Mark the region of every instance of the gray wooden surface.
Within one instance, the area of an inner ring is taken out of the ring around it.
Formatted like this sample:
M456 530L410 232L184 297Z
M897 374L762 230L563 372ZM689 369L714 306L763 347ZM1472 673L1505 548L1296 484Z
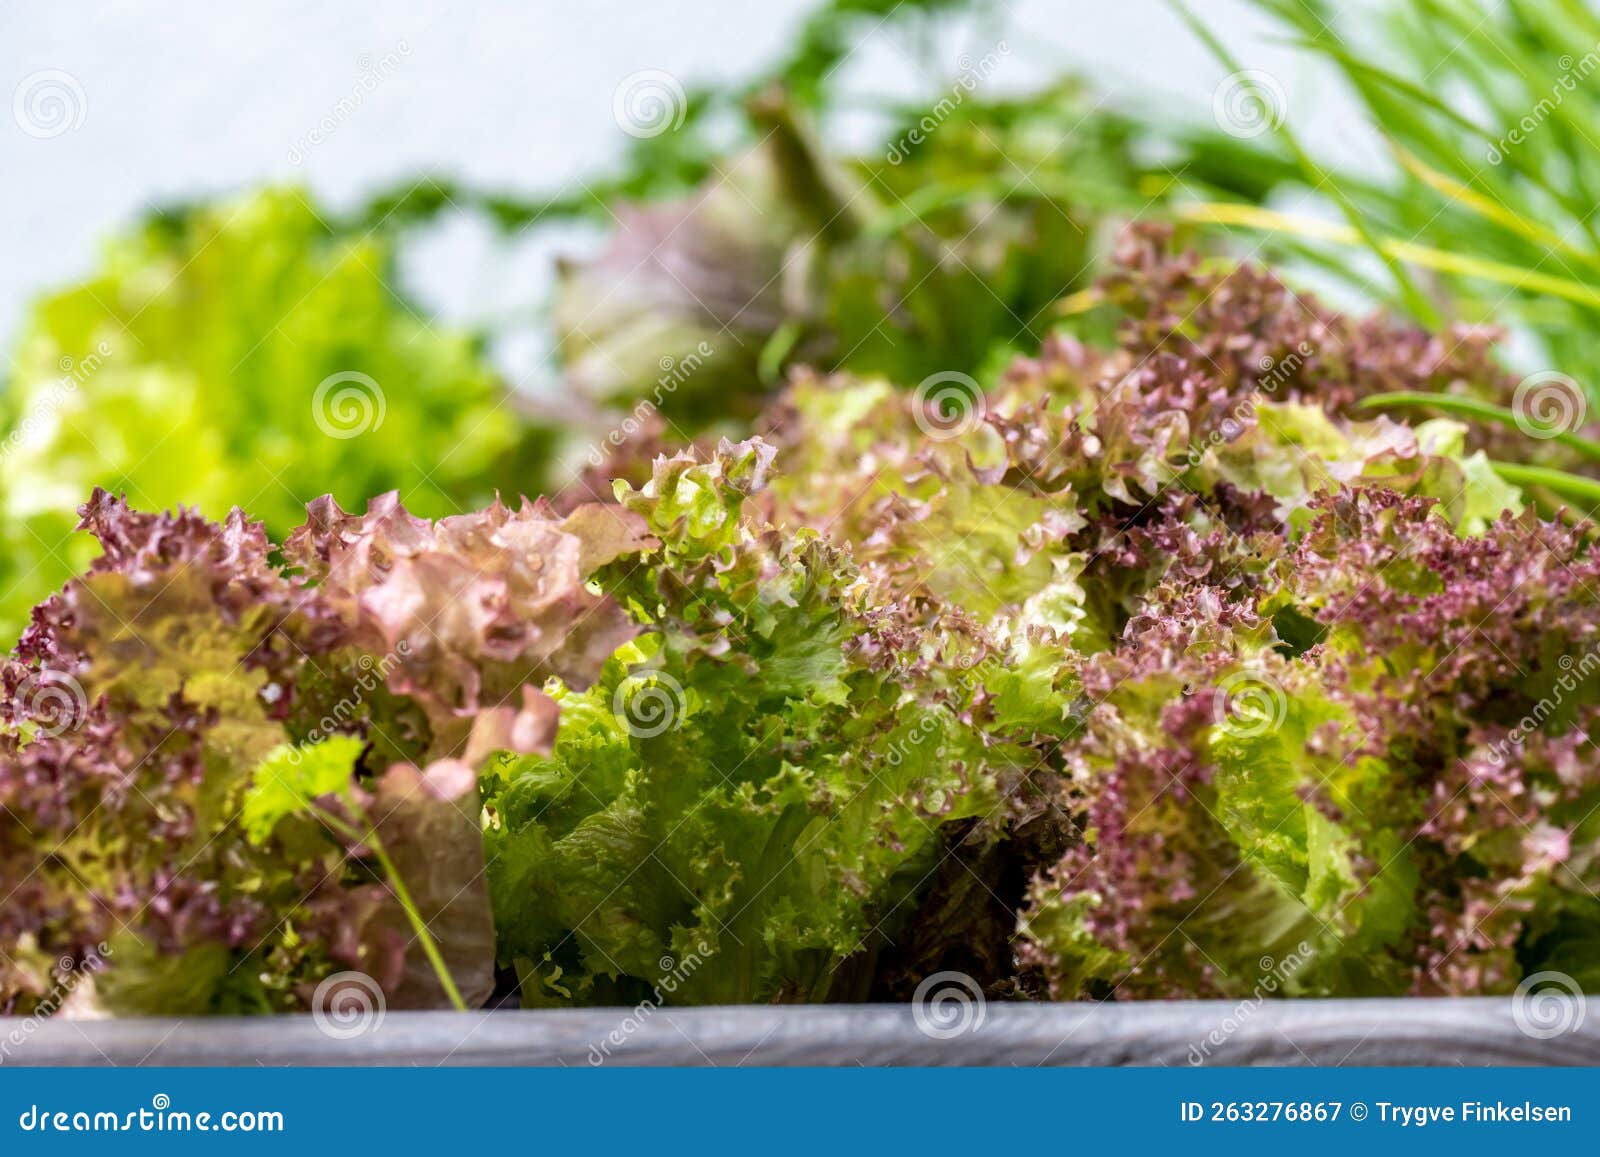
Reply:
M0 1041L21 1032L6 1051L6 1063L28 1065L569 1065L1170 1065L1202 1063L1233 1065L1600 1065L1600 1024L1578 1014L1561 1023L1577 1025L1543 1040L1519 1029L1509 999L1274 1001L1241 1011L1235 1004L1204 1002L1121 1004L989 1004L980 1022L944 1040L925 1034L909 1006L754 1007L651 1010L641 1017L626 1009L469 1013L389 1013L371 1030L349 1037L328 1035L309 1016L237 1019L50 1021L32 1023L0 1019Z

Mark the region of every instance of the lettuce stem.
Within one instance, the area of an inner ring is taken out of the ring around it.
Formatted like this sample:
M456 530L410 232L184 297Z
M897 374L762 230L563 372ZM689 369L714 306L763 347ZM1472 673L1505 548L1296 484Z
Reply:
M338 834L353 842L363 844L370 848L377 859L396 899L402 908L446 994L456 1011L469 1011L434 939L401 876L377 834L376 827L353 800L346 800L348 804L361 820L366 829L365 834L324 809L311 804L311 811Z

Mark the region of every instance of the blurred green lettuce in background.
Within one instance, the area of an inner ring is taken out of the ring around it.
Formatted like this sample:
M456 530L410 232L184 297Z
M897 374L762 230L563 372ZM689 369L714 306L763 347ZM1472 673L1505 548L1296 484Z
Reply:
M393 243L382 231L353 234L330 225L300 190L280 189L156 218L111 243L95 276L40 301L27 321L15 355L16 370L0 404L0 624L14 638L32 605L88 562L74 511L97 484L122 493L146 510L188 505L215 519L242 505L279 534L303 520L305 502L328 490L349 504L397 488L409 508L434 517L482 506L498 490L537 493L543 486L549 434L517 414L509 392L483 359L477 341L432 324L393 288Z

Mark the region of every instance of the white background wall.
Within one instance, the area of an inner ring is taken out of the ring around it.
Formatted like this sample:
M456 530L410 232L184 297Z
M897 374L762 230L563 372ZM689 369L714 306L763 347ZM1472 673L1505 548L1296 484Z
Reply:
M626 142L611 113L618 80L640 69L663 69L686 81L745 76L781 51L811 3L806 0L507 0L469 4L287 0L97 0L93 2L0 0L0 94L10 100L22 79L43 70L62 70L82 88L81 124L47 140L24 134L8 107L0 110L0 343L8 343L30 297L92 268L100 238L163 202L221 193L268 181L299 181L336 206L427 169L478 184L532 192L549 189L604 165ZM1066 66L1084 71L1114 98L1175 116L1206 117L1222 71L1161 0L1010 0L1009 53L993 83L1023 88ZM546 252L511 261L479 230L458 222L423 243L413 272L448 318L535 305L545 289ZM1325 75L1308 75L1296 53L1265 40L1263 24L1240 0L1199 0L1199 11L1224 33L1247 67L1265 69L1281 81L1295 124L1323 145L1351 136L1353 119ZM905 93L938 90L880 36L869 36L849 64L851 82L871 91ZM295 146L355 88L366 67L405 46L399 65L330 136L296 163Z

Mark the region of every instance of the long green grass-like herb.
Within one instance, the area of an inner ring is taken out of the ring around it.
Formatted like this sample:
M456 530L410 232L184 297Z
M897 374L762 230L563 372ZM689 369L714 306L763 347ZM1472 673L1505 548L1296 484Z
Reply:
M1358 409L1380 409L1393 410L1426 409L1480 421L1486 421L1514 429L1523 429L1528 417L1521 418L1511 409L1475 398L1441 394L1413 392L1398 392L1371 396L1356 405ZM1545 437L1571 449L1587 459L1600 463L1600 443L1565 430L1542 431L1532 436Z
M1600 229L1591 216L1600 196L1600 17L1578 0L1397 0L1378 13L1317 0L1252 0L1298 44L1336 69L1360 100L1395 158L1390 180L1356 176L1323 157L1315 162L1321 189L1294 160L1295 145L1260 152L1275 186L1261 197L1296 186L1359 216L1360 226L1344 230L1239 204L1192 206L1183 211L1190 219L1261 231L1301 246L1373 248L1389 267L1426 272L1430 310L1417 310L1401 281L1399 301L1425 322L1434 308L1458 321L1504 321L1530 341L1540 362L1573 374L1594 401L1600 396ZM1322 267L1340 273L1338 261Z
M1600 481L1544 467L1495 462L1493 466L1496 473L1506 481L1523 488L1548 491L1562 501L1574 503L1585 516L1592 516L1600 504Z

